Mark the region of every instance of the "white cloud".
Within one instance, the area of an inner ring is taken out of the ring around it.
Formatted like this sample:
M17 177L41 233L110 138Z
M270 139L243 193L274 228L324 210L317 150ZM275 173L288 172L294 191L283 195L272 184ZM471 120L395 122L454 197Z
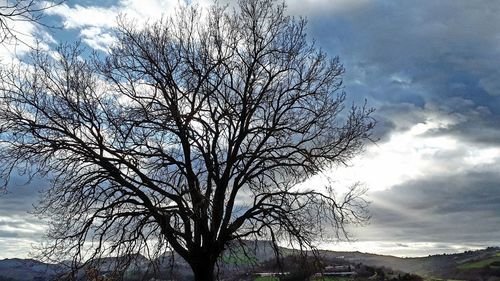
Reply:
M455 116L441 115L431 111L424 111L426 118L424 122L414 124L403 130L395 130L387 141L369 146L366 152L353 160L350 166L346 168L340 167L330 172L340 188L359 181L365 185L370 191L385 190L408 181L421 179L432 176L441 175L441 176L458 174L479 169L487 169L491 164L500 162L500 147L485 147L459 139L458 137L450 134L433 134L433 132L450 127L458 122Z
M90 6L85 6L79 5L69 6L66 4L60 5L48 11L48 14L57 15L63 18L63 24L66 29L81 29L80 34L84 42L94 49L105 50L114 40L107 29L112 28L117 26L117 18L124 15L128 20L132 20L139 25L157 20L172 15L179 4L184 4L185 2L177 0L144 0L140 1L132 0L121 0L115 5L110 7ZM314 15L318 13L343 13L359 9L369 4L371 0L309 0L303 1L291 0L287 2L291 14L306 15ZM213 2L209 0L188 1L202 8L207 7ZM219 3L226 4L231 8L235 3L223 0ZM98 27L101 32L95 32Z
M119 12L134 18L141 21L155 20L159 19L164 16L171 14L175 8L180 2L176 0L144 0L140 1L130 0L122 0L120 4L122 7Z
M43 222L37 219L32 215L25 214L23 215L18 214L16 215L4 216L0 214L0 258L27 258L32 250L32 245L40 243L42 240L42 234L47 230L47 225Z
M70 7L66 4L62 4L51 9L47 11L48 14L61 16L63 19L63 24L65 28L70 29L78 28L88 26L111 27L115 26L116 19L117 13L116 8L111 8L111 9L100 7L93 6L89 7L85 7L78 5L73 6L75 7Z
M352 241L350 242L328 242L320 244L318 248L336 251L358 251L366 253L376 253L382 255L390 255L402 257L417 257L438 254L448 253L448 254L466 251L469 250L475 250L482 249L489 246L494 246L494 244L468 243L461 244L453 243L421 242L411 242L411 243L396 241Z
M64 27L68 29L79 29L87 27L98 27L103 29L117 27L117 17L123 16L140 24L157 20L173 14L178 6L184 2L176 0L144 0L140 1L132 0L120 0L116 5L109 7L75 5L70 7L66 4L60 5L47 11L48 14L60 16L63 20ZM205 7L209 5L209 0L192 1L201 7Z
M0 217L0 231L14 232L18 233L29 234L38 234L45 231L47 227L44 223L42 223L33 216L31 215L20 216L19 214L14 216L6 217Z
M37 242L33 240L29 239L21 238L0 238L0 252L1 254L0 258L27 258L32 250L32 246L36 244Z
M90 27L88 28L84 28L80 33L83 41L92 48L98 50L104 51L108 51L108 47L112 45L116 40L116 39L111 33L103 31L100 27Z
M184 2L176 0L144 0L140 1L130 0L121 0L116 5L109 7L75 5L71 7L66 4L60 5L47 11L50 14L60 16L66 29L79 29L83 41L94 49L106 51L115 40L110 29L117 26L119 17L123 16L128 20L132 21L139 25L158 20L171 15L175 12L176 7ZM192 1L201 7L205 7L209 5L209 0Z
M47 32L43 26L35 22L27 20L20 16L6 16L2 17L2 21L6 28L1 32L0 36L7 35L6 39L0 44L0 63L6 63L8 64L12 62L17 63L19 62L18 58L31 51L33 47L37 47L47 51L49 48L48 44L57 43L53 36ZM6 6L7 0L0 0L0 7Z
M13 58L17 56L22 55L26 53L31 50L29 46L33 46L36 42L36 39L34 35L36 31L36 27L33 23L25 21L12 21L6 20L5 23L13 32L16 38L7 39L0 47L0 58Z

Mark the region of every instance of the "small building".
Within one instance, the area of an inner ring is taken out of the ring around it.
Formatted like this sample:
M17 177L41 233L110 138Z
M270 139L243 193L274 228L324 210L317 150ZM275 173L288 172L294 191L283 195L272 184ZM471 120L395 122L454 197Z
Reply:
M328 265L330 266L326 266L324 269L325 272L336 272L351 271L351 266L349 265Z
M323 272L317 273L316 272L315 277L333 276L342 277L351 277L357 275L357 272L353 271L350 265L330 265L325 267Z
M261 277L274 277L286 275L289 275L289 272L258 272L256 273L252 273L256 276Z

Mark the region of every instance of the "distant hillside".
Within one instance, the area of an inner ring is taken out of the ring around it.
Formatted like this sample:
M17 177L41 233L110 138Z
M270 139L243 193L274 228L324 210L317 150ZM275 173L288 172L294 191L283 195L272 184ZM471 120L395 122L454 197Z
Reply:
M349 261L351 263L360 263L373 266L390 268L401 271L416 274L430 278L436 278L466 280L500 280L500 248L492 247L483 250L473 251L468 251L463 253L436 255L414 258L400 258L392 256L388 256L356 252L343 252L321 251L323 256L332 260L341 259Z
M50 280L56 273L60 267L60 266L52 264L48 264L40 262L35 260L27 259L5 259L0 261L0 281L9 281L13 280L26 281L41 281Z
M142 255L136 255L128 257L113 257L98 259L92 261L91 267L98 268L101 275L112 276L112 269L116 267L121 268L123 263L130 259L133 260L128 268L121 270L124 274L124 280L148 280L159 275L165 278L174 278L177 280L190 280L192 276L191 270L188 264L178 255L170 253L166 253L152 262ZM53 279L56 275L60 274L65 267L57 265L43 263L35 260L25 259L5 259L0 261L0 281L48 281ZM240 249L233 251L227 251L222 258L223 264L218 268L222 271L230 274L250 271L262 261L268 260L274 256L274 251L269 242L261 241L247 242L244 251ZM82 278L85 274L85 270L81 270L77 275ZM283 252L289 252L292 250L286 249L282 249Z
M320 251L320 255L325 263L340 264L363 265L377 267L382 267L400 272L416 274L427 278L463 280L500 280L500 248L495 247L476 251L468 251L463 253L438 255L416 258L402 258L358 252L348 252ZM229 276L233 276L237 273L259 271L263 262L269 263L273 258L274 252L269 242L258 241L249 243L244 252L239 250L225 255L220 269ZM47 264L34 260L12 259L0 260L0 281L50 281L62 267L57 265ZM164 257L156 260L159 271L155 272L161 276L173 276L180 280L190 280L191 274L189 266L174 254L174 260L171 260L172 255L167 253ZM155 275L149 266L150 261L137 254L137 261L125 271L125 280L147 280ZM114 263L119 263L124 258L108 258L96 261L101 273L107 274ZM281 248L282 253L286 256L294 255L297 251ZM173 275L169 272L173 267Z

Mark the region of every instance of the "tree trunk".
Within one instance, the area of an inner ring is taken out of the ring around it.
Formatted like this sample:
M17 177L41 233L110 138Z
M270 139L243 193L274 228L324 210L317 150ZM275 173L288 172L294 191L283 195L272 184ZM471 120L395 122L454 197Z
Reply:
M194 277L195 281L215 281L214 274L215 262L211 261L209 256L204 259L202 258L199 259L195 262L190 263L192 269L194 274Z

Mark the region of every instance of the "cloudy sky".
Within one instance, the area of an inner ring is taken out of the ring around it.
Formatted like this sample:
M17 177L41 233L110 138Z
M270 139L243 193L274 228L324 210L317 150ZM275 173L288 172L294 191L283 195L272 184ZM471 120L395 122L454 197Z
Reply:
M338 55L346 68L345 89L351 99L362 102L365 98L376 110L378 143L369 146L365 153L351 162L351 167L329 171L339 186L358 181L367 186L372 219L367 227L350 229L356 242L321 244L330 249L355 250L405 256L414 256L474 249L492 245L500 245L500 78L500 2L483 0L420 0L410 1L330 0L288 0L289 13L305 16L309 19L308 34L331 56ZM39 38L47 49L54 48L58 43L80 40L89 47L102 52L114 41L111 30L116 24L115 19L120 13L135 18L138 23L153 20L171 12L178 0L68 0L64 4L50 10L44 21L61 29L49 29L24 23L18 26L26 42ZM31 244L40 241L44 226L26 213L36 201L37 191L43 184L37 181L28 186L23 185L22 177L14 180L9 192L0 197L0 258L26 256ZM15 55L21 56L27 51L24 46L4 46L0 50L4 62ZM208 0L203 0L200 5L207 5Z

